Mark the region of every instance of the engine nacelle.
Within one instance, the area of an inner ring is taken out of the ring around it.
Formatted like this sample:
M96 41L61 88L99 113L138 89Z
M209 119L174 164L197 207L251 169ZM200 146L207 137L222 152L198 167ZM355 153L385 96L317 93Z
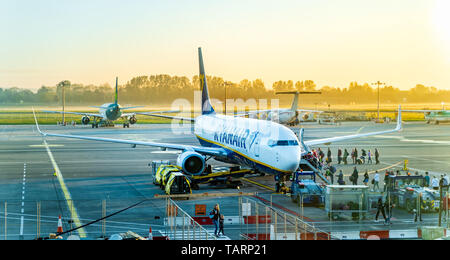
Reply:
M83 116L81 120L82 124L85 125L89 124L90 120L91 119L87 116Z
M305 121L310 120L310 114L305 113L304 115L303 113L302 119Z
M205 168L205 161L204 157L200 154L196 152L190 151L186 151L179 155L177 159L177 165L182 168L182 169L186 174L193 175L198 175L204 172Z
M130 124L135 124L137 121L137 119L134 115L130 117L129 116L128 120Z

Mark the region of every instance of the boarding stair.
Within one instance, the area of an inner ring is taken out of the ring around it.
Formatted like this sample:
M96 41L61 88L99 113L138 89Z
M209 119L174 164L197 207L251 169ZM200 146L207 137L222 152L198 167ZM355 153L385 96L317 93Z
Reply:
M310 161L304 158L302 158L300 162L300 169L304 171L313 171L326 185L330 185L331 184L329 180L323 175L322 171L314 166L313 165Z

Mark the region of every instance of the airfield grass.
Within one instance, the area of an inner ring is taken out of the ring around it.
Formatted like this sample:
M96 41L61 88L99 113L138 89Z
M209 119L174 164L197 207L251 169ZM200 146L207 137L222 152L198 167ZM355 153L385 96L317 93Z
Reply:
M0 106L0 125L19 125L34 124L34 119L32 111L32 106ZM301 108L314 109L325 111L332 110L358 111L364 110L372 112L366 112L365 115L368 118L377 118L376 104L368 104L334 105L330 107L323 104L316 104L307 106L309 105L300 106ZM55 124L62 121L62 115L40 112L42 110L61 110L61 106L34 106L40 124ZM441 103L421 103L419 104L406 104L402 106L402 110L438 109L442 109ZM137 115L138 120L138 124L167 124L172 123L170 119L159 118L141 115ZM380 117L389 117L393 120L396 116L395 112L385 112L387 111L396 111L399 105L393 104L381 104L381 112ZM134 110L127 110L127 112L147 112L165 110L175 110L180 109L168 106L147 106ZM424 113L411 113L405 112L401 115L404 121L424 121ZM66 111L77 112L98 112L98 108L87 106L66 106ZM67 123L75 122L81 125L81 115L76 115L66 114L65 119ZM236 107L233 109L227 108L228 112L261 109L257 107ZM195 116L187 111L182 114L170 113L166 115L176 115L186 117ZM215 106L216 112L221 113L220 104ZM196 113L200 112L196 110L189 112ZM121 119L115 122L121 124Z

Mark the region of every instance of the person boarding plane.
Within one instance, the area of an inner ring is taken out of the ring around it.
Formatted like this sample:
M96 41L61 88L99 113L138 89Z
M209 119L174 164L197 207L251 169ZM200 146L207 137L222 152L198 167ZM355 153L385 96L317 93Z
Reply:
M194 133L201 145L185 145L179 144L117 139L88 136L58 134L45 132L40 129L35 115L37 131L44 137L56 137L126 144L134 146L138 145L154 147L165 149L173 149L181 151L177 159L177 163L187 175L198 175L204 173L206 157L210 157L216 160L253 169L261 173L277 175L292 174L299 166L301 157L309 152L309 146L329 143L363 137L397 132L401 130L401 112L399 108L397 127L395 129L369 133L327 138L307 141L303 141L303 128L299 140L295 133L287 127L275 122L257 119L224 115L216 113L210 101L203 61L201 47L198 51L200 75L200 85L202 93L202 114L195 118L172 117L164 115L154 115L156 116L190 121L194 123Z

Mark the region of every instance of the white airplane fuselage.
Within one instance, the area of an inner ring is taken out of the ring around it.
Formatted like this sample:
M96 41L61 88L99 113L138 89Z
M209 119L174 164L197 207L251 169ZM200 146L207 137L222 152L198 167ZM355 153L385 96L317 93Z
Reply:
M247 166L265 173L272 174L284 174L294 172L299 166L302 151L296 135L288 128L282 125L269 121L255 119L236 117L214 114L198 116L195 120L195 134L202 146L209 147L219 147L225 149L228 155L222 158L215 158L221 161Z

